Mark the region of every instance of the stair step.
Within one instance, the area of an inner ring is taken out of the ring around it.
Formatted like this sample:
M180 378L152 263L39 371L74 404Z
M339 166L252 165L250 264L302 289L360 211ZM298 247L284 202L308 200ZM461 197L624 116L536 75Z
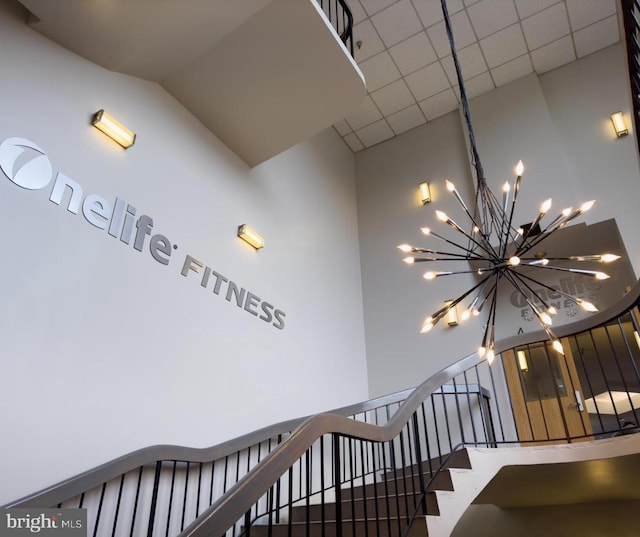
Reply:
M308 524L304 522L299 522L288 524L275 524L270 528L265 525L253 525L247 535L249 537L296 537L331 537L336 537L336 521L331 521L324 524L317 522L312 522ZM370 520L342 521L342 537L349 537L397 537L401 537L403 531L406 526L406 520L400 520L400 530L398 526L398 519L391 519L390 521L385 518L378 521ZM428 537L425 519L417 518L406 537Z
M400 495L396 498L395 494L387 499L382 497L376 498L347 500L342 501L342 515L344 519L365 519L365 510L368 518L375 518L377 513L378 518L382 518L412 515L414 511L417 500L410 496ZM430 492L425 495L426 507L426 514L423 509L418 512L422 515L439 515L436 493ZM307 518L307 506L297 506L292 509L292 521L297 522L305 522ZM322 521L322 507L318 504L308 506L309 521ZM336 507L335 503L327 503L324 509L324 520L335 520Z
M429 460L424 461L420 464L414 464L405 468L405 473L410 472L417 475L421 468L425 474L431 471L436 472L442 465L445 460L449 457L449 459L444 466L444 468L454 468L471 469L471 465L468 454L467 449L462 449L449 454ZM394 472L389 470L385 475L389 478L393 478ZM395 472L400 475L403 468L399 468Z
M397 475L397 479L387 478L386 480L368 484L364 486L364 491L362 485L354 486L353 491L348 484L343 484L342 491L342 497L349 500L352 496L356 498L382 496L387 494L394 495L396 492L402 494L407 493L411 495L421 490L421 480L419 475L406 473L403 477L401 470ZM428 474L422 476L422 483L429 491L438 490L453 490L453 487L449 470L443 470L437 475L432 483L430 483L431 478Z

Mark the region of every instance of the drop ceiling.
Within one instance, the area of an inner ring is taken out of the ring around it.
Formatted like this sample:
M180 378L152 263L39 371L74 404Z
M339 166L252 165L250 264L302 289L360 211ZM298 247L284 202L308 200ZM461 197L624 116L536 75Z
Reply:
M367 95L360 107L334 126L352 150L356 152L386 140L457 109L459 102L457 82L439 0L348 0L354 15L354 40L361 44L355 47L355 58L367 81ZM616 0L448 0L447 3L468 96L473 97L532 73L542 74L618 42L620 38Z

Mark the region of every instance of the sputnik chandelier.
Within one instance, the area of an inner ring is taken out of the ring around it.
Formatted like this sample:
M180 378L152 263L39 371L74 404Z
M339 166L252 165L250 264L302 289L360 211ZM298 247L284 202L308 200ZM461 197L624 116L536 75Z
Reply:
M427 281L451 275L477 273L479 281L455 299L448 302L425 320L421 332L427 332L461 302L469 300L461 315L462 322L480 314L488 303L488 310L484 333L478 352L480 358L485 357L490 364L495 356L495 329L498 292L504 285L510 285L520 293L536 317L557 352L563 354L562 344L551 330L552 318L558 311L534 290L532 284L560 294L588 312L598 311L594 304L552 287L525 273L524 268L531 269L564 271L581 274L600 280L610 278L605 272L552 265L559 261L610 263L621 257L611 254L560 257L546 257L531 253L532 249L555 232L590 209L596 201L586 201L578 209L567 208L542 228L541 224L551 207L551 198L543 202L536 217L526 229L513 227L513 218L524 169L522 160L516 165L513 187L507 180L502 189L502 201L498 200L487 184L478 153L463 79L455 48L446 2L441 0L445 23L459 84L461 103L469 138L472 163L476 173L476 192L473 212L465 202L452 182L446 180L446 188L457 200L469 221L469 229L465 230L442 211L436 211L437 219L455 231L459 240L452 240L427 228L422 228L423 233L446 244L446 250L415 247L407 244L398 245L400 251L411 254L425 254L426 257L411 255L403 259L408 264L427 262L462 262L473 268L453 271L426 271L423 276Z

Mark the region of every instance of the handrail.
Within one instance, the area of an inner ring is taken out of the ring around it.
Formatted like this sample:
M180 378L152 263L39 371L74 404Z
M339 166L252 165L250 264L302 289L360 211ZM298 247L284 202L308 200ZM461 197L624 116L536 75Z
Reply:
M241 479L222 497L181 533L180 537L203 535L222 535L246 512L248 508L260 499L264 494L300 456L306 452L313 443L323 435L334 433L367 441L386 442L394 439L400 432L424 400L448 381L480 362L478 355L474 353L435 374L413 391L388 423L381 426L350 420L335 414L320 414L310 418L248 474Z
M58 504L91 488L141 466L152 464L160 460L176 460L197 463L223 458L281 434L288 434L308 420L312 416L306 416L273 424L241 436L207 448L196 448L174 445L156 445L143 448L129 453L39 491L6 504L2 507L40 507ZM413 389L409 389L336 409L330 413L345 416L357 415L379 407L400 402L406 399Z

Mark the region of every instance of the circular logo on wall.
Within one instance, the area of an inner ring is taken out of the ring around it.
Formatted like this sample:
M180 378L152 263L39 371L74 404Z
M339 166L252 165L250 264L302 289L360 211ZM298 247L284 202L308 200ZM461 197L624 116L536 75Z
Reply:
M20 187L31 190L40 189L48 185L52 177L52 164L41 148L29 140L15 137L3 141L0 145L0 168L11 181Z

